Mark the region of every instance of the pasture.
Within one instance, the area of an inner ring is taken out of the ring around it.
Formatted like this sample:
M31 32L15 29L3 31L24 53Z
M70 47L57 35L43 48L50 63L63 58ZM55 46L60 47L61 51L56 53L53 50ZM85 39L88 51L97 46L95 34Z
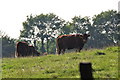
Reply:
M92 63L93 73L93 77L96 78L118 78L118 54L120 51L118 48L119 47L106 47L108 48L100 49L93 49L84 51L83 49L80 53L67 53L63 55L55 55L51 54L46 56L33 57L29 57L13 58L3 58L2 61L2 78L80 78L79 67L79 63L82 62L90 62ZM105 55L100 55L96 53L100 53L98 52L105 53ZM120 75L119 76L120 78Z

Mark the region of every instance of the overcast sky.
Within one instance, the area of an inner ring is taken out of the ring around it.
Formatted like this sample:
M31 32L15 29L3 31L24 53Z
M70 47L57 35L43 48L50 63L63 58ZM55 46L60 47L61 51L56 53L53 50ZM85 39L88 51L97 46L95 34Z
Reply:
M0 30L4 31L7 35L13 38L18 38L19 34L20 36L20 31L22 28L22 21L23 23L26 19L26 16L31 14L36 15L38 15L42 13L46 14L49 13L53 13L65 20L68 21L69 21L75 16L79 16L79 15L83 17L85 16L89 16L92 17L93 15L101 13L103 11L112 10L110 9L117 10L118 10L118 1L120 1L120 0L0 0Z

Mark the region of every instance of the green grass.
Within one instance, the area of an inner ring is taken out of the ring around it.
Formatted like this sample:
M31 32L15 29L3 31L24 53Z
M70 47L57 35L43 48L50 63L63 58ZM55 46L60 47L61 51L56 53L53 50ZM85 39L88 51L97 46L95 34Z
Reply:
M2 69L3 69L2 73L2 77L5 78L80 78L79 67L79 63L82 62L90 62L92 63L92 67L94 71L93 72L93 77L96 78L118 78L118 54L120 51L119 49L118 51L118 47L107 47L109 48L101 49L102 50L97 49L93 49L85 51L81 51L80 53L67 53L63 55L49 55L45 56L33 57L9 58L3 58L2 63ZM107 55L99 55L95 54L98 52L103 52Z

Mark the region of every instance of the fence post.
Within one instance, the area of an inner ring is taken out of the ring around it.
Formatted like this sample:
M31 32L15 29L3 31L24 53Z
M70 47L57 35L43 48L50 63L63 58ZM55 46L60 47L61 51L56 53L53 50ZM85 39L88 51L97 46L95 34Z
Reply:
M79 69L81 77L81 80L93 80L92 71L92 66L91 68L92 64L89 62L81 62L79 65Z

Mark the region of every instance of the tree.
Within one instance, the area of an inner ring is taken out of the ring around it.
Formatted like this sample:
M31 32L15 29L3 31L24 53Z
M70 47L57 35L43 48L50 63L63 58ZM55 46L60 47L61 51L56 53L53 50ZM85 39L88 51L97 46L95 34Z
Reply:
M88 17L87 16L82 18L81 16L74 16L76 17L72 18L72 25L73 29L72 27L72 33L80 33L85 34L83 33L88 33L90 28L91 28L90 18Z
M31 14L29 18L27 15L27 21L23 22L24 29L21 31L21 37L33 39L35 40L33 41L37 40L41 40L41 45L42 45L40 49L41 49L42 53L44 53L47 49L47 53L48 52L48 48L49 48L48 44L51 39L54 38L59 34L61 34L61 28L62 28L65 21L62 19L61 19L57 16L52 13L48 14L44 14L36 15L34 18ZM44 45L45 41L47 44L46 43L47 47L45 51L45 49Z
M118 33L119 35L117 28L118 30L118 25L117 21L118 23L118 18L117 11L111 10L103 12L102 12L99 14L94 16L93 19L93 25L92 26L94 27L94 31L92 31L94 37L93 42L94 40L95 45L97 48L100 47L108 46L113 45L119 40L117 39Z
M0 40L2 40L1 44L2 42L2 57L14 57L15 53L15 39L13 39L9 37L4 33L1 31L0 32L1 36L0 34Z
M62 28L61 32L62 30L61 35L64 34L68 34L72 33L72 29L73 31L72 27L72 23L70 22L66 22Z

